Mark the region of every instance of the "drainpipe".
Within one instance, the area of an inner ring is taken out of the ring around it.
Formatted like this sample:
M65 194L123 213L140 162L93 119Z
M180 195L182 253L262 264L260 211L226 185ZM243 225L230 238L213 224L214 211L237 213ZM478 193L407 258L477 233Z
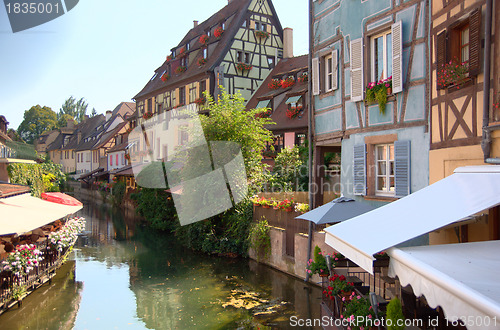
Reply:
M309 0L309 41L308 64L308 137L308 167L309 183L308 181L309 192L308 196L309 200L310 209L312 209L313 201L313 193L312 189L313 177L313 134L312 129L313 111L313 107L312 82L312 63L313 41L313 30L312 26L313 22L313 0ZM308 230L308 240L307 261L311 258L313 227L313 224L310 220ZM310 274L306 272L305 282L309 281Z
M484 66L483 111L483 126L482 124L483 135L481 145L483 151L485 164L492 160L490 157L491 147L491 133L488 128L489 124L490 92L490 79L491 45L492 17L492 0L487 0L486 3L485 28L485 36L484 59Z

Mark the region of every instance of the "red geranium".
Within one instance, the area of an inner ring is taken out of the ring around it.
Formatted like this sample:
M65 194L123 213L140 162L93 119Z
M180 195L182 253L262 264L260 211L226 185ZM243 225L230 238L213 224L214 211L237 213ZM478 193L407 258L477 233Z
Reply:
M223 28L221 27L217 27L214 32L214 36L218 38L221 37L224 32Z

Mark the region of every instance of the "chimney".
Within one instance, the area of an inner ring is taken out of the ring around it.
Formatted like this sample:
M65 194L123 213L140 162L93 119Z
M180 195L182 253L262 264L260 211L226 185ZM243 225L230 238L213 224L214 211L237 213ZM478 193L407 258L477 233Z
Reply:
M292 58L293 56L293 29L288 27L283 29L283 58Z
M193 20L193 27L197 27L199 22L197 21L199 20Z
M107 122L111 117L112 113L112 111L108 110L107 109L106 114L105 118Z

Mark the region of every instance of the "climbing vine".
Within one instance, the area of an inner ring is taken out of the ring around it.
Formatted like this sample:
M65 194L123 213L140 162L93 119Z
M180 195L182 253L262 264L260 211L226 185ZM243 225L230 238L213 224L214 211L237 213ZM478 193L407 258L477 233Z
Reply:
M259 260L261 256L262 257L267 258L271 251L271 241L269 231L270 231L269 226L267 220L263 219L263 220L253 224L250 230L249 239L250 237L251 246L256 252Z

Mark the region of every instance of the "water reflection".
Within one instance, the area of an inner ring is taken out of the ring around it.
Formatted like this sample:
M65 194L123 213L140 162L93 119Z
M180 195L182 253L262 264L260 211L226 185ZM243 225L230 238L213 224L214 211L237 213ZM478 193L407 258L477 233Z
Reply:
M307 286L304 282L250 260L219 258L194 253L177 245L174 238L150 230L146 227L136 224L136 219L113 211L108 206L84 200L84 207L82 216L86 217L86 234L78 240L73 257L76 264L76 279L73 271L59 270L58 276L72 279L58 285L56 281L44 290L54 295L45 305L30 296L20 309L15 309L0 317L2 329L7 316L10 321L8 329L25 328L25 319L32 317L36 328L112 329L117 328L144 329L233 329L238 327L244 319L278 328L289 328L289 320L292 315L302 318L319 318L320 288ZM55 309L50 304L59 304Z

